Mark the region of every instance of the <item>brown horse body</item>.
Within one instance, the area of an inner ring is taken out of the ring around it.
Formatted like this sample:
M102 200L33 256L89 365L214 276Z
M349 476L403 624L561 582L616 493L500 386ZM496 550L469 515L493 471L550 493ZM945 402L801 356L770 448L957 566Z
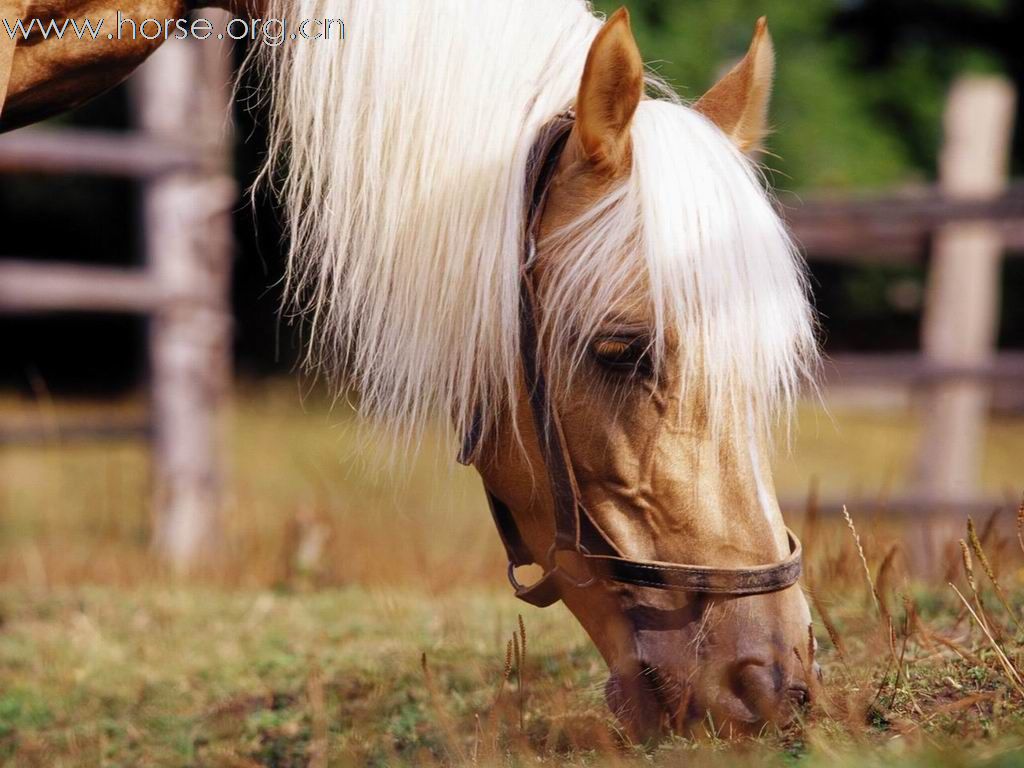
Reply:
M37 33L28 40L12 41L6 30L0 30L0 131L11 130L78 107L120 83L160 46L162 39L148 40L140 36L135 39L82 41L71 35L58 40L54 35L44 39ZM49 0L3 0L0 4L0 15L13 29L17 20L37 19L45 24L54 19L103 20L104 28L111 29L117 26L119 8L104 0L71 0L60 2ZM196 2L192 0L137 0L124 6L122 17L138 22L147 19L179 19L198 7L219 8L241 15L260 14L264 0L222 0L218 2Z

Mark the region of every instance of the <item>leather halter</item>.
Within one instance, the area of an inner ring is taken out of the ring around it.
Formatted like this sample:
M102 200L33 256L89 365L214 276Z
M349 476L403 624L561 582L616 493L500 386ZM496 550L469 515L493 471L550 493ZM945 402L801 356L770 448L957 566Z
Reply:
M682 592L733 596L772 593L790 587L800 578L802 566L801 544L795 534L787 528L790 555L778 563L739 569L638 560L625 557L603 532L584 507L556 405L549 394L546 379L539 361L538 308L533 277L539 225L551 181L575 118L571 113L558 116L544 128L531 152L527 183L528 204L520 290L520 353L532 416L549 480L554 507L555 536L543 563L537 562L525 542L508 506L486 487L490 510L509 559L508 576L517 597L540 608L558 602L565 588L583 588L602 580ZM482 431L482 420L479 413L471 430L465 437L458 461L464 464L473 463ZM543 576L532 585L523 585L516 579L515 568L538 563L545 568ZM565 568L566 553L577 563L571 570Z

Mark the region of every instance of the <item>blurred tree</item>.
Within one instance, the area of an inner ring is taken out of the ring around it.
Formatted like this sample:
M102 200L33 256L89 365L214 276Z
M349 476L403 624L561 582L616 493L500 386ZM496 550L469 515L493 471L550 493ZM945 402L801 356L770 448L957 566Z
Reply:
M852 63L859 77L874 86L864 92L872 111L879 119L879 128L897 137L915 165L931 171L937 158L941 109L949 82L959 74L973 72L1002 72L1017 83L1018 91L1024 90L1024 58L1021 54L1021 32L1024 28L1024 4L1017 0L856 0L843 4L831 25L838 35L853 42L854 59ZM1018 118L1014 171L1024 171L1024 160L1019 152L1020 140L1024 133L1024 119Z
M1016 0L623 0L632 12L635 31L646 59L688 98L697 98L724 68L744 54L756 17L767 15L778 53L778 70L772 118L775 131L765 163L776 172L775 183L782 188L877 187L929 178L933 173L941 135L941 113L947 86L954 76L964 71L1004 71L1020 83L1024 80L1024 57L1019 55L1019 30L1024 29L1024 4ZM624 2L620 0L598 0L595 5L606 13Z
M696 99L726 68L744 54L756 19L767 14L778 55L777 79L771 116L775 132L768 142L769 154L764 163L777 172L775 182L780 187L846 187L883 186L913 175L912 163L901 143L887 131L880 131L868 94L870 88L853 68L855 49L851 41L831 33L838 6L836 0L627 0L626 5L631 9L636 33L645 58L688 99ZM604 11L619 4L613 0L597 3Z

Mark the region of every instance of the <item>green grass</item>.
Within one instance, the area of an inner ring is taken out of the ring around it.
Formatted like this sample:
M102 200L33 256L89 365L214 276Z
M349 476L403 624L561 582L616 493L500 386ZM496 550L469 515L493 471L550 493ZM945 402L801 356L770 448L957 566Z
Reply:
M310 594L259 591L225 592L200 588L148 588L130 591L87 587L32 594L17 589L0 592L8 628L0 638L3 692L0 696L0 754L64 754L84 765L106 759L116 764L186 765L240 757L279 764L302 764L314 739L327 740L332 754L370 762L401 756L411 761L423 750L440 757L446 754L445 735L437 721L440 714L472 724L474 713L488 711L503 662L503 631L516 620L512 601L482 591L431 597L415 592L336 589ZM572 702L602 718L591 684L600 680L600 664L581 632L562 610L530 617L537 674L582 686ZM443 701L435 708L427 688L420 654L436 672ZM318 706L324 716L321 726L316 724Z
M940 559L930 581L910 580L898 550L901 528L855 517L883 609L876 611L846 526L825 520L803 527L826 685L815 708L798 727L737 743L675 739L645 750L624 745L603 705L604 664L564 607L536 610L514 601L504 583L502 555L473 472L453 467L449 452L433 434L399 481L380 469L383 447L368 447L344 407L330 413L321 398L309 397L303 409L294 386L247 387L238 397L230 425L229 537L226 557L200 578L182 581L163 573L149 555L145 456L138 446L48 446L0 451L0 766L169 766L502 764L507 765L730 765L886 766L1024 765L1024 701L991 645L945 581L945 570L975 606L956 547ZM800 495L816 474L826 492L870 495L903 482L913 441L914 420L900 415L834 414L838 433L816 412L807 410L790 453L777 464L781 494ZM981 527L984 546L1018 618L1024 606L1024 568L1010 517L1001 524ZM988 436L985 484L994 493L1021 481L1024 421L995 423ZM974 567L988 623L1009 663L1024 668L1023 635L1002 607L975 556ZM521 613L528 633L527 660L506 679L506 648ZM84 404L61 404L32 417L56 423ZM7 398L0 413L24 413L26 404Z
M839 661L823 632L821 656L829 683L824 703L804 727L742 743L672 740L650 751L620 747L600 697L604 666L565 609L522 610L506 595L476 589L436 596L405 590L330 589L313 593L214 590L197 587L80 587L36 591L14 586L0 591L5 623L0 639L0 759L16 765L306 765L313 754L325 754L331 765L461 763L472 761L562 765L644 764L673 765L680 760L713 765L752 763L958 765L997 759L1012 765L1011 751L1024 747L1024 714L989 652L978 646L981 667L950 653L933 658L913 635L898 682L886 655L870 663L878 638L857 628L867 610L862 600L834 609L850 667ZM504 646L523 610L529 638L524 731L519 730L515 673L495 706L504 668ZM929 622L936 628L956 613L953 601L941 591L917 596L934 607Z

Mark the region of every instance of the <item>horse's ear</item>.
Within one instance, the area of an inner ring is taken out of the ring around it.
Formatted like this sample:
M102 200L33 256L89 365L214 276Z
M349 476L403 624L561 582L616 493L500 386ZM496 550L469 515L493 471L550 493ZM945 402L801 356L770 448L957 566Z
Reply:
M623 6L611 16L593 41L584 70L576 107L577 118L576 131L581 148L586 158L597 166L611 173L619 172L628 167L630 160L630 125L644 91L644 70L642 58L632 33L628 11Z
M745 57L717 83L696 103L695 108L714 122L745 152L756 151L767 132L767 116L775 65L774 48L765 17L761 17L756 24L753 39Z

